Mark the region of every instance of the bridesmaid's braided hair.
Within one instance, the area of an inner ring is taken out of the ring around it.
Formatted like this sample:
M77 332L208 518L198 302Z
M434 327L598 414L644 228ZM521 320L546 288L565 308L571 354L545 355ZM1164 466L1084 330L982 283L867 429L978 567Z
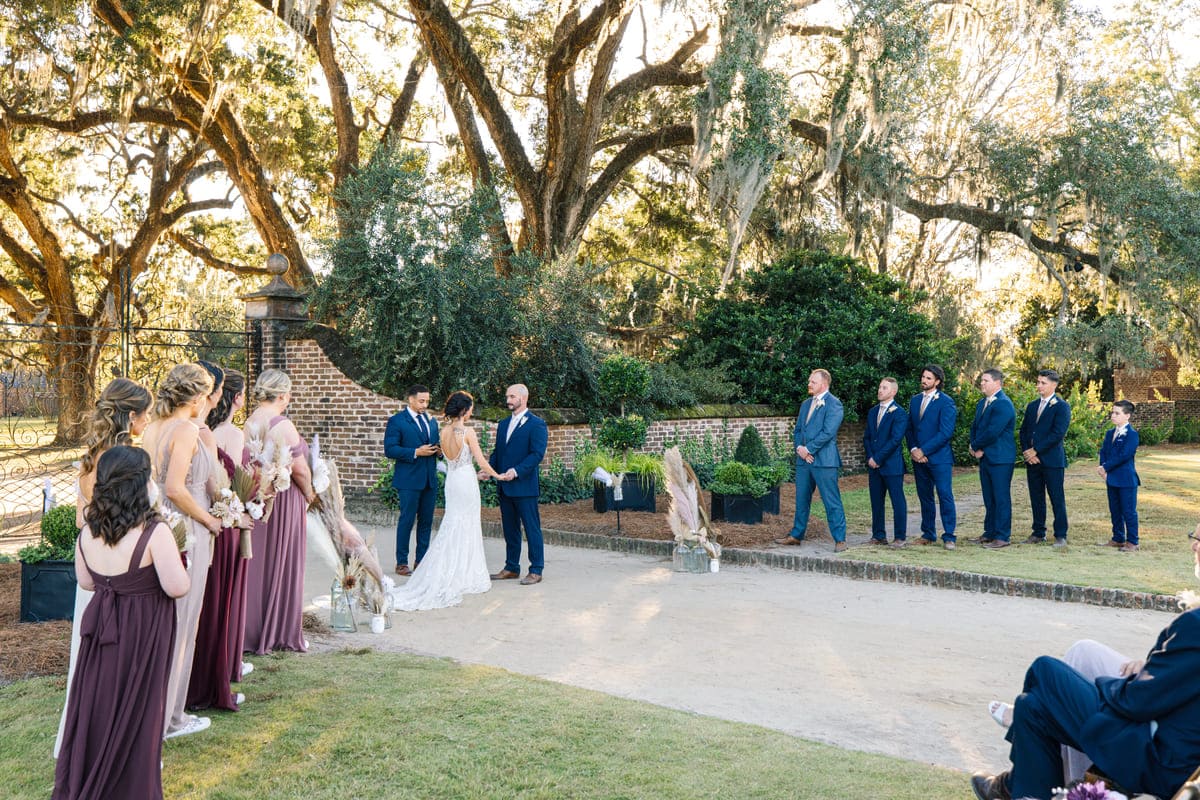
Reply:
M205 368L196 363L188 363L175 366L162 381L159 385L156 396L155 413L158 418L167 418L178 408L192 401L197 397L210 395L213 390L213 378Z
M130 424L132 415L144 413L152 405L152 398L148 390L139 384L127 378L116 378L106 386L100 395L89 420L85 441L86 450L80 461L80 475L88 475L96 466L96 461L103 452L115 445L131 443Z
M83 514L93 536L101 538L106 545L114 546L133 528L146 523L157 516L150 503L148 489L152 465L148 453L140 448L117 444L104 452L97 462L97 479L92 500Z

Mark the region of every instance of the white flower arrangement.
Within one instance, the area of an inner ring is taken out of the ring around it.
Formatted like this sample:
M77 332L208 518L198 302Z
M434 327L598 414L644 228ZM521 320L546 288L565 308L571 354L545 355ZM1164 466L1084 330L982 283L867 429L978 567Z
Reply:
M175 539L177 547L181 553L191 552L195 543L195 538L190 532L183 514L158 504L156 508L157 514L169 527Z
M227 528L237 527L246 508L242 501L231 488L221 488L218 494L218 498L208 511L220 520L222 527Z
M323 493L330 487L330 474L328 464L320 455L319 437L314 435L310 452L313 492L318 495Z

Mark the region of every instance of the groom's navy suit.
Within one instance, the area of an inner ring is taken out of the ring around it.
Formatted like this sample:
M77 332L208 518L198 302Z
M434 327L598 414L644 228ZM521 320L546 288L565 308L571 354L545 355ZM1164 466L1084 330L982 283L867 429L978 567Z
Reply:
M538 502L540 494L539 478L540 464L544 458L548 440L548 428L543 420L526 410L510 436L511 416L499 422L495 447L489 459L491 467L502 475L509 469L516 470L516 478L510 481L497 481L499 503L506 546L505 570L515 573L520 573L521 529L523 525L528 545L529 573L541 575L544 567L544 550Z
M407 565L412 528L417 523L415 564L422 560L430 544L433 517L438 493L438 482L435 456L416 456L415 449L426 444L440 445L437 422L428 415L422 415L425 431L406 408L389 418L385 431L384 446L385 457L395 460L392 484L398 495L400 512L397 524L396 543L396 565Z

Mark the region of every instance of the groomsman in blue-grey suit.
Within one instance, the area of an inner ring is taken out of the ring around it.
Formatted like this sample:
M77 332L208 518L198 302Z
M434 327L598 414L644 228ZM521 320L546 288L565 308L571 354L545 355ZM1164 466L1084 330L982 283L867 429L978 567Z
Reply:
M1026 474L1032 514L1032 533L1025 541L1026 545L1044 543L1046 536L1047 494L1054 514L1053 531L1055 549L1065 547L1067 542L1068 521L1064 488L1064 477L1067 464L1063 442L1071 422L1071 407L1056 391L1060 378L1055 370L1045 369L1038 372L1037 386L1038 398L1027 405L1019 434L1022 457L1026 464Z
M894 520L893 547L904 547L906 543L907 506L903 485L906 469L903 457L902 442L908 428L908 414L894 400L899 388L895 378L886 377L881 380L877 392L879 402L868 414L864 431L864 452L867 460L869 489L872 511L872 544L887 545L884 502L885 496L890 496Z
M385 457L394 460L392 484L399 499L399 515L396 532L396 573L403 576L410 575L423 558L430 544L433 517L438 493L436 462L440 449L439 431L436 420L426 413L430 397L427 387L413 384L406 393L407 407L389 418L385 431L384 444ZM417 527L415 561L412 569L407 565L414 520Z
M802 403L798 416L793 437L796 455L796 505L793 527L788 536L775 542L786 545L800 545L805 537L811 509L812 496L815 489L820 491L828 525L838 553L846 551L846 522L838 482L841 460L836 437L844 416L843 404L829 390L831 379L830 373L823 369L815 369L808 379L809 398Z
M921 536L915 543L925 545L936 543L936 510L940 510L943 528L943 537L945 549L956 549L956 508L952 488L953 458L951 448L951 441L957 418L957 408L953 400L942 391L945 376L942 368L935 364L928 364L922 370L920 377L921 392L910 401L907 443L912 458L914 478L921 509ZM935 490L938 504L935 508Z
M973 456L980 461L979 471L985 514L983 535L975 541L989 549L997 549L1009 546L1011 537L1011 484L1017 447L1014 440L1015 408L1003 391L1003 373L995 368L983 371L979 379L979 387L984 396L977 404L970 432L969 448Z
M521 586L541 583L544 564L544 549L539 510L540 487L539 482L540 464L544 458L548 442L548 427L543 420L530 412L527 406L529 394L528 388L520 383L507 388L506 403L512 414L499 423L495 446L488 460L493 469L502 474L503 481L497 484L503 532L506 544L506 559L503 569L490 576L494 580L519 579ZM529 571L520 579L521 533L523 526L528 546Z

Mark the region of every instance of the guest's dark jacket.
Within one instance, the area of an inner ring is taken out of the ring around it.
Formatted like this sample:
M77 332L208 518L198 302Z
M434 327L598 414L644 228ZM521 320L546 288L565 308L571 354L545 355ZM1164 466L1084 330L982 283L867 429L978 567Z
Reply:
M1200 608L1180 614L1160 635L1140 673L1126 678L1097 678L1102 702L1099 712L1086 721L1078 739L1082 749L1106 773L1125 789L1170 798L1200 764ZM1151 734L1152 722L1156 723L1155 733Z

